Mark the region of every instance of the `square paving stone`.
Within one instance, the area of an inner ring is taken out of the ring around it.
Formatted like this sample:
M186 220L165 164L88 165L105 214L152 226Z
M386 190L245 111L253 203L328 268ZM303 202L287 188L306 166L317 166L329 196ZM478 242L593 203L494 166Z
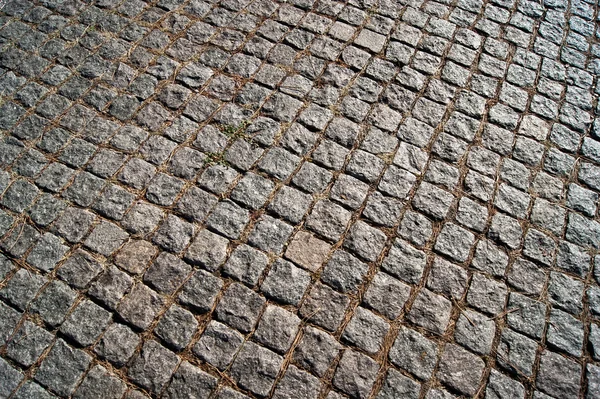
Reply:
M158 251L152 244L147 241L141 240L132 240L127 242L115 256L114 259L115 264L126 271L133 274L140 274L145 271L149 263L154 257Z
M222 165L212 165L205 169L198 180L198 184L203 188L217 195L225 193L227 191L238 175L235 169Z
M179 358L172 352L162 346L155 341L150 340L145 343L140 352L134 359L127 373L128 377L138 385L147 390L157 394L161 392L169 381L176 367L179 362Z
M267 276L261 286L261 291L271 298L285 304L298 305L311 281L309 273L295 266L290 262L278 258L273 264Z
M182 350L188 345L198 326L198 323L192 313L176 305L172 305L161 318L154 331L168 346L178 351Z
M385 162L380 158L363 150L356 150L353 154L346 168L347 173L355 177L368 183L373 183L377 181L381 173L385 167ZM389 187L382 187L381 189L390 195L394 196L391 186Z
M434 370L437 361L438 353L437 345L416 331L401 326L397 337L389 353L389 358L393 364L409 372L418 378L424 380L430 378Z
M344 318L346 310L350 303L350 299L346 296L337 292L330 288L322 284L317 283L310 290L306 299L300 309L301 316L309 321L330 331L336 331Z
M251 173L247 173L239 182L233 190L230 197L235 201L240 203L254 210L261 208L275 187L274 183L264 177Z
M260 157L264 149L249 143L242 139L239 139L233 143L225 153L225 159L228 163L237 168L244 171L249 170L252 166Z
M121 220L127 210L131 205L135 198L135 196L117 185L112 184L106 188L92 206L92 208L104 216L114 220Z
M250 286L255 286L258 282L269 261L267 255L247 245L243 244L234 249L223 268L223 272L239 281L240 281Z
M117 178L121 183L138 190L144 189L150 182L156 172L156 168L150 164L138 158L131 158L125 165L125 166L117 176Z
M404 398L418 398L421 389L421 385L395 370L390 368L387 373L384 383L377 397L379 399L389 399L401 397Z
M332 188L330 195L332 199L354 210L358 209L364 201L367 195L368 185L353 177L348 175L342 174L338 178Z
M124 163L126 159L126 155L109 149L100 149L88 164L86 169L92 173L102 178L110 178L117 172Z
M78 349L75 349L66 344L62 339L58 339L48 354L42 362L34 377L37 382L61 396L69 396L75 389L89 365L91 361L91 357L86 353Z
M178 298L183 305L189 306L195 311L201 313L209 312L212 308L216 299L217 294L219 293L223 285L223 281L221 279L201 270L197 270L184 284Z
M51 224L63 211L67 206L65 202L47 193L43 193L37 200L27 211L28 216L29 215L33 222L40 226L45 227ZM1 223L2 227L0 231L4 231L4 217Z
M507 309L517 309L507 315L507 321L509 326L517 331L534 338L541 339L545 322L546 308L545 304L516 293L511 293L509 299Z
M145 197L152 203L162 206L168 206L172 205L185 183L181 180L162 173L157 173L147 187Z
M232 362L237 352L244 342L244 336L237 331L219 322L212 320L206 328L203 334L193 349L194 354L204 361L216 367L220 370L226 369Z
M553 348L566 352L576 357L582 357L582 347L584 340L583 336L584 332L583 327L583 323L567 313L557 309L551 309L546 336L548 345Z
M33 177L37 175L48 163L48 161L44 155L36 150L30 149L27 153L20 158L13 166L12 170L18 174L25 177Z
M332 240L337 241L341 236L345 230L350 218L351 214L338 205L326 200L317 203L312 212L307 220L307 226L314 231Z
M452 303L444 297L435 294L423 287L418 295L409 312L407 319L412 322L430 331L439 335L443 335L447 327L449 321L452 308Z
M517 220L509 216L498 213L493 217L488 236L495 241L507 246L511 249L516 249L520 245L523 233L523 231Z
M149 284L161 293L166 294L171 294L182 284L191 273L192 269L189 265L173 255L166 252L161 252L149 268L144 275L144 282Z
M189 243L194 233L194 226L190 223L186 222L178 217L172 215L168 215L164 222L161 225L154 235L153 242L165 249L165 250L176 253L182 251Z
M478 244L472 262L472 266L477 269L497 277L501 277L504 276L508 262L508 256L500 249L487 240L481 240Z
M376 354L382 347L384 339L390 328L389 324L384 320L370 311L358 306L352 318L346 327L342 336L343 339L355 345L370 354Z
M570 397L577 396L580 389L580 378L582 371L581 365L550 351L544 351L541 356L539 370L536 381L536 387L544 392L556 397Z
M88 293L95 298L111 309L116 309L120 301L133 284L133 279L127 274L123 272L113 265L109 265L106 269L91 286Z
M512 373L521 374L527 376L532 376L534 365L536 359L537 343L523 335L517 333L510 329L505 329L502 334L497 351L497 360L499 365Z
M436 256L432 265L427 282L427 288L451 298L461 298L467 286L467 271L461 267L453 264L440 257Z
M50 233L46 233L37 242L27 257L27 262L38 269L46 272L51 271L64 256L69 249L69 247L63 244L61 239Z
M344 242L344 247L357 255L365 261L375 261L379 256L385 245L387 238L383 232L375 228L370 226L366 223L358 220L351 228L348 236Z
M283 250L285 244L289 238L294 228L288 224L267 215L264 215L254 226L247 241L252 245L266 252L279 253Z
M558 250L556 262L556 266L565 271L573 273L583 278L589 273L591 257L585 252L583 248L567 242L561 242L558 247Z
M13 367L7 362L3 359L0 359L0 376L2 376L3 384L0 388L0 394L4 398L8 398L11 394L18 386L24 377L22 373Z
M89 300L83 300L74 310L60 327L60 332L80 345L84 347L93 343L101 334L111 321L112 314Z
M504 309L504 305L507 293L507 288L505 284L487 277L479 273L474 273L472 278L470 287L467 296L467 302L472 306L486 313L493 315L497 315Z
M39 191L34 185L24 180L15 180L3 194L1 203L9 209L15 212L20 213L30 206L38 195Z
M490 179L490 178L478 173L473 170L469 170L466 177L464 182L465 192L483 201L489 201L492 197L493 192L494 188L494 180Z
M562 273L551 272L548 287L548 300L554 305L573 314L578 314L582 309L582 300L584 288L582 282L566 275Z
M249 221L249 212L230 201L226 200L218 204L208 218L206 223L208 227L232 239L239 239L242 232Z
M510 286L517 290L534 296L539 295L544 287L546 279L546 273L544 270L533 263L518 257L512 265L510 270L507 275L507 280Z
M91 205L96 199L105 185L105 181L87 172L80 172L75 178L72 183L63 193L64 198L71 201L80 206L87 207Z
M300 319L292 313L279 307L270 305L264 311L253 336L255 340L269 348L281 354L285 354L294 341L298 331L300 323Z
M142 283L137 283L130 292L121 302L117 311L124 320L136 328L143 330L147 329L165 304L165 300L152 290Z
M472 233L453 224L449 223L444 225L438 237L434 249L458 262L463 262L467 259L475 238Z
M216 389L218 380L213 376L205 372L186 361L184 361L173 376L172 380L166 392L166 397L168 398L199 397L197 398L209 397L214 390Z
M49 325L55 327L61 324L69 310L76 300L77 293L59 280L53 280L45 288L35 299L31 304L29 311L35 314L39 314L44 321Z
M395 166L391 165L386 171L377 188L384 193L402 200L407 199L407 196L416 182L416 177L411 173Z
M62 162L74 168L80 168L87 163L92 156L97 150L96 146L84 140L75 137L65 148L59 156L58 159Z
M101 365L96 365L90 370L81 384L73 396L74 399L82 399L86 398L93 399L99 399L103 398L112 399L117 399L121 398L127 389L127 385L116 376L110 373Z
M266 396L272 388L283 362L283 358L271 351L249 341L244 344L233 364L230 373L235 382L244 389L247 389L253 393L260 396Z
M222 265L226 258L229 241L226 239L205 229L200 231L188 249L185 255L186 261L196 265L200 265L209 271L215 271Z
M453 344L447 344L440 360L440 364L436 375L443 383L465 395L474 395L477 391L484 369L484 364L483 360L458 346Z
M332 173L325 169L310 162L305 162L300 169L295 175L292 180L292 183L306 191L315 194L324 191L333 177Z
M364 296L363 300L366 305L392 320L396 319L402 312L405 303L408 299L410 294L410 286L405 284L383 272L380 272L375 275Z
M146 140L149 134L144 130L133 125L126 125L118 131L111 139L110 144L117 149L128 152L134 152L140 145L140 144ZM137 165L150 165L138 158L133 158L130 162L132 168L138 161L142 161Z
M204 154L188 147L183 147L176 151L170 159L168 169L169 173L186 180L192 180L202 168L204 166L204 162L206 158Z
M382 269L408 283L417 284L420 280L424 270L426 262L426 255L423 251L418 250L401 240L396 239L389 251L382 264Z
M227 288L215 310L215 316L218 320L222 321L235 328L245 333L251 332L259 317L261 311L265 303L265 299L253 291L238 283L234 283Z
M279 147L273 147L258 164L259 169L280 180L287 180L289 177L301 162L300 158Z
M129 236L126 232L117 226L111 223L103 221L94 228L88 237L84 242L84 245L90 249L103 255L108 257L109 256L116 251Z
M4 287L0 291L0 297L8 303L20 310L25 310L29 304L36 296L39 291L46 283L47 279L41 275L33 273L23 268L21 268L15 273Z
M361 399L366 399L369 395L371 391L379 369L379 365L373 360L364 354L351 350L346 350L343 355L337 368L333 380L333 385L345 393L353 397Z
M552 238L541 232L532 228L527 231L524 242L523 254L532 259L539 261L539 262L548 266L553 264L556 250L556 244Z
M202 222L208 215L214 206L219 202L217 197L202 190L194 186L192 186L180 197L176 204L176 211L188 219L197 222Z
M488 355L491 351L496 329L494 322L487 317L477 312L469 310L464 310L460 315L456 324L455 337L457 343L478 354L483 355Z
M140 337L128 327L122 324L115 323L110 325L94 349L95 353L102 358L107 360L117 367L121 367L127 363L133 356L139 343L141 342Z
M285 257L290 260L312 272L318 270L322 265L326 259L331 247L328 243L317 238L313 235L304 231L299 231L294 237L288 246L285 253Z
M380 225L386 227L391 227L395 225L399 219L403 208L403 203L399 200L395 198L385 196L377 191L369 195L366 206L363 211L362 215L367 218L376 225ZM415 236L421 235L418 231Z
M408 210L404 215L398 229L398 234L409 241L418 246L424 246L433 234L433 226L432 222L420 213Z
M284 186L277 193L274 198L268 206L268 209L284 219L292 223L298 223L302 219L311 203L312 199L310 195L301 192L291 187Z
M45 350L52 342L54 338L52 334L30 322L26 320L9 342L6 348L6 353L7 357L22 366L26 368L34 364Z
M335 289L343 293L357 290L370 267L345 251L339 250L334 253L329 261L324 268L321 276L321 280Z
M525 387L519 382L507 377L495 370L492 369L486 389L486 396L502 398L517 397L525 396Z
M316 377L291 365L286 372L274 391L273 398L280 399L286 398L295 399L305 398L310 399L316 399L319 393L320 383Z
M322 377L338 354L342 347L335 339L334 337L314 327L306 326L303 332L302 338L296 347L292 358L295 363L320 377Z
M160 208L145 202L140 201L135 204L124 217L122 221L122 226L134 234L148 234L156 228L163 217L164 213Z
M8 305L7 305L0 301L0 317L2 317L3 322L0 326L0 344L4 345L12 334L17 325L21 319L22 313L17 311Z
M433 218L441 220L445 218L448 212L448 211L454 200L454 196L451 194L427 182L422 182L415 194L412 203L416 210L420 211Z
M332 141L328 140L324 140L315 150L312 155L315 162L329 169L340 170L343 166L345 159L349 152L347 149Z

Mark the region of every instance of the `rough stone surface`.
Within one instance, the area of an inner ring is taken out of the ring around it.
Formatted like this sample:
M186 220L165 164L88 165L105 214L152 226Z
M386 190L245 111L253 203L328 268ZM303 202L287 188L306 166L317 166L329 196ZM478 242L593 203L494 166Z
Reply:
M457 396L500 398L592 398L600 388L600 216L598 212L600 193L600 37L597 0L338 1L334 0L130 0L0 0L0 397L19 398L292 398L452 398Z

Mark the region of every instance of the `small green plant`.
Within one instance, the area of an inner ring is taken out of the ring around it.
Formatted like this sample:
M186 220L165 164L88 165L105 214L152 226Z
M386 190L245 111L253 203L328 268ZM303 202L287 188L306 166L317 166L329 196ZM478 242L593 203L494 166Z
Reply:
M219 126L219 130L224 134L230 137L235 138L247 138L245 132L246 128L248 127L249 123L248 121L242 121L238 126L228 124Z
M226 161L223 153L207 153L206 156L206 163L209 165L219 165L228 166L228 162Z

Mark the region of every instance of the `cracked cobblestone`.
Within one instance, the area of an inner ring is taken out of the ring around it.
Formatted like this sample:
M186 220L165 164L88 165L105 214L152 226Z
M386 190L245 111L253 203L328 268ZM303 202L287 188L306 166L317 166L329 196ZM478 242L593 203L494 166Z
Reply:
M306 398L595 398L600 390L600 88L600 8L591 0L0 0L0 398Z

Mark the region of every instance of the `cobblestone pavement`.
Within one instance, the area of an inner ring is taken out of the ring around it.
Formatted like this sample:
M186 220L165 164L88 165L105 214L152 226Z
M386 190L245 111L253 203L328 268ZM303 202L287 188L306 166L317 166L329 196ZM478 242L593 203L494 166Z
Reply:
M0 398L260 398L322 399L357 398L598 398L600 394L600 233L600 130L597 77L600 72L599 7L593 0L405 0L401 1L267 0L19 0L0 3L0 391Z

